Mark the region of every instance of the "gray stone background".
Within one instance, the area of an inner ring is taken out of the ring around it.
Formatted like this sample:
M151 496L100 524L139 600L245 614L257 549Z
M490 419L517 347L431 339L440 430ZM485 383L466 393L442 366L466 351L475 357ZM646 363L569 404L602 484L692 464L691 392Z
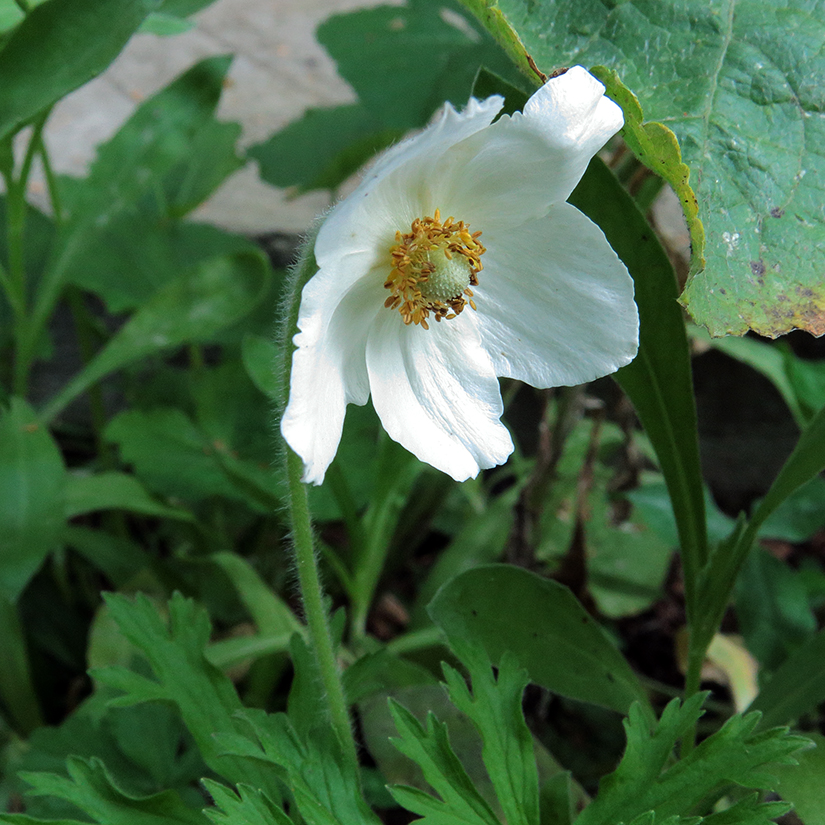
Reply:
M228 53L235 55L217 116L242 123L243 130L239 149L260 142L314 106L333 106L354 101L354 92L338 74L334 63L314 38L316 26L333 14L381 4L403 5L403 0L218 0L193 17L195 28L173 38L137 33L108 71L58 103L47 125L45 136L55 170L65 174L82 176L95 156L95 146L111 137L139 104L201 58ZM318 192L296 197L260 181L253 161L228 179L207 203L194 212L193 218L248 234L306 231L315 216L329 206L328 195ZM667 189L654 207L657 226L673 250L687 251L689 243L678 200ZM30 182L31 201L49 210L42 177L35 173Z
M140 102L163 87L173 78L204 57L229 53L235 56L217 115L222 119L238 121L243 127L240 148L262 141L313 106L333 106L354 101L352 89L338 76L335 65L314 38L315 27L332 14L381 3L389 0L218 0L194 17L195 28L176 37L136 34L115 62L100 76L58 103L46 127L45 138L54 167L60 173L82 176L95 156L95 147L113 135ZM194 214L195 218L241 232L254 233L276 230L299 232L307 229L315 215L329 204L324 193L313 193L297 198L259 181L255 164L251 163L227 180L217 193ZM32 201L47 209L43 179L35 174L29 187Z

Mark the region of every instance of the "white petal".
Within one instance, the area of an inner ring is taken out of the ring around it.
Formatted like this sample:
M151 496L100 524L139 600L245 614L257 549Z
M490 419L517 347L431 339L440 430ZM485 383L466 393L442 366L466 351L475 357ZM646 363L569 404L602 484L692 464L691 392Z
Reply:
M598 227L570 204L558 204L544 218L501 233L490 239L475 297L483 341L499 375L517 378L539 388L584 383L612 372L632 361L638 349L638 318L632 279Z
M476 476L479 470L502 464L513 450L510 435L499 419L503 409L499 387L490 361L480 344L475 321L466 310L458 319L431 324L429 331L415 325L405 326L396 312L379 315L367 341L367 365L374 406L387 433L420 459L460 481Z
M458 112L447 103L432 124L423 131L390 149L379 158L356 189L330 212L318 234L315 246L315 255L320 271L317 277L325 289L347 289L355 278L377 265L389 262L388 251L394 242L396 231L409 231L413 219L432 214L438 204L431 205L427 187L432 177L432 167L454 144L488 127L503 105L502 97L494 96L484 101L471 100L463 112ZM348 265L343 269L338 265L345 260Z
M582 67L574 67L561 76L551 79L529 99L523 112L501 118L488 128L465 139L444 155L433 174L432 198L441 211L469 223L473 229L486 233L492 225L513 226L545 215L549 206L566 200L584 173L591 158L624 124L621 109L604 95L605 87Z
M304 482L320 485L340 443L346 403L365 404L370 394L365 359L367 335L377 313L384 310L381 302L384 297L367 278L360 281L344 295L333 293L318 296L311 280L304 289L298 325L301 331L293 337L296 348L291 368L289 401L281 422L281 432L288 444L302 459L305 465Z

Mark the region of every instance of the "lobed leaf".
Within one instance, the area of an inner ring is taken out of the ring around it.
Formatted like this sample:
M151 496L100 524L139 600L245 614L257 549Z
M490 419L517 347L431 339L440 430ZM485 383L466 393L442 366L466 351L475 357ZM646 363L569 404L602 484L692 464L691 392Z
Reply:
M333 730L314 716L316 726L298 731L286 714L267 714L261 711L247 709L239 715L252 733L252 737L226 734L220 736L220 741L226 753L255 759L268 768L274 765L292 793L301 816L308 825L378 825L378 820L361 796L358 777L342 758L340 748Z
M202 783L216 805L204 810L206 817L217 825L293 825L293 820L279 807L273 804L261 790L243 783L239 784L236 791L212 780L206 779Z
M463 823L467 825L500 825L497 818L488 804L477 790L450 746L446 726L429 713L426 730L409 711L391 699L390 708L400 738L391 740L396 748L420 766L427 781L441 798L436 798L417 789L404 786L391 786L390 791L398 803L423 817L423 825L439 825L443 823Z
M767 772L773 764L792 764L792 756L809 743L807 739L790 735L782 728L756 733L759 714L737 715L675 764L669 765L676 742L694 726L700 715L705 694L696 694L682 704L677 699L669 703L656 727L651 731L636 705L625 722L627 736L626 751L617 769L601 781L598 796L576 820L576 825L611 825L653 811L658 819L691 812L699 804L711 806L732 783L749 788L774 789L777 781Z
M281 798L277 779L248 761L224 755L215 738L218 733L234 733L240 728L235 716L243 706L230 680L204 657L204 653L212 630L205 610L176 593L168 604L168 625L148 599L140 594L133 603L121 595L110 595L106 599L113 617L123 634L147 659L155 675L156 682L121 667L109 667L92 671L94 678L99 682L124 691L125 695L113 701L113 705L125 705L147 701L163 700L174 704L195 741L207 765L218 774L236 782L252 780L276 799Z
M32 793L38 795L50 795L67 800L102 825L169 825L176 822L185 825L203 825L207 821L203 814L185 805L175 791L169 790L149 796L141 797L125 793L113 783L102 763L98 760L70 756L67 761L68 777L45 773L24 773L21 777L32 785Z
M539 793L538 776L532 735L527 726L522 709L522 696L529 679L526 671L520 668L514 656L507 652L500 658L497 676L493 675L491 663L482 649L464 644L455 650L469 670L472 682L472 695L461 675L447 664L443 666L451 702L471 720L481 735L483 743L482 756L506 822L510 825L539 825Z

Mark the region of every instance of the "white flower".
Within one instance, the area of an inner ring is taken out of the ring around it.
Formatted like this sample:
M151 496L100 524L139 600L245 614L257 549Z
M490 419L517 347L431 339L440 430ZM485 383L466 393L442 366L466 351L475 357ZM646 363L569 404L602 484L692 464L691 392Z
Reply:
M448 104L426 130L392 148L379 158L355 191L332 210L318 233L314 251L319 270L303 287L290 382L290 398L281 423L282 435L304 462L304 481L320 484L338 449L347 403L366 404L369 395L387 433L420 459L462 481L506 460L514 446L500 418L503 407L497 376L513 377L540 388L580 384L615 371L632 360L638 347L638 319L631 278L597 226L566 201L593 156L623 124L621 109L604 95L604 86L580 66L546 82L527 102L524 112L492 122L504 104L500 96L471 101L461 114Z

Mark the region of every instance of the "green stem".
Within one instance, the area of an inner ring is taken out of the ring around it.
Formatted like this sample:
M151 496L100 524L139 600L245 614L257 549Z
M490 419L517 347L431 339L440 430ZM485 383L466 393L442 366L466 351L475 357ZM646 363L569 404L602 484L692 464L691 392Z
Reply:
M324 595L319 573L306 487L302 482L303 462L285 443L286 473L288 488L288 510L291 524L296 567L310 643L316 659L327 701L330 720L338 738L345 760L357 771L358 759L346 700L324 601ZM283 410L288 398L293 348L290 340L296 330L302 287L317 270L312 250L315 239L313 235L307 239L302 258L294 272L285 315L282 324L282 341L284 357L280 377L280 392Z
M42 132L51 109L47 109L37 119L16 180L12 169L6 177L7 195L7 228L9 271L6 285L9 292L10 301L15 309L15 329L16 351L13 381L14 393L22 397L27 391L29 370L31 359L26 355L31 334L31 320L27 313L28 299L25 266L25 245L26 193L34 157L42 147Z
M286 456L289 497L289 507L296 566L306 622L326 695L332 724L336 732L345 757L354 767L358 762L347 705L341 680L323 597L323 592L317 565L306 488L301 479L303 471L303 461L287 446Z
M37 133L37 148L41 158L42 163L51 205L55 222L59 227L62 226L64 219L61 201L57 182L43 138L42 130Z

